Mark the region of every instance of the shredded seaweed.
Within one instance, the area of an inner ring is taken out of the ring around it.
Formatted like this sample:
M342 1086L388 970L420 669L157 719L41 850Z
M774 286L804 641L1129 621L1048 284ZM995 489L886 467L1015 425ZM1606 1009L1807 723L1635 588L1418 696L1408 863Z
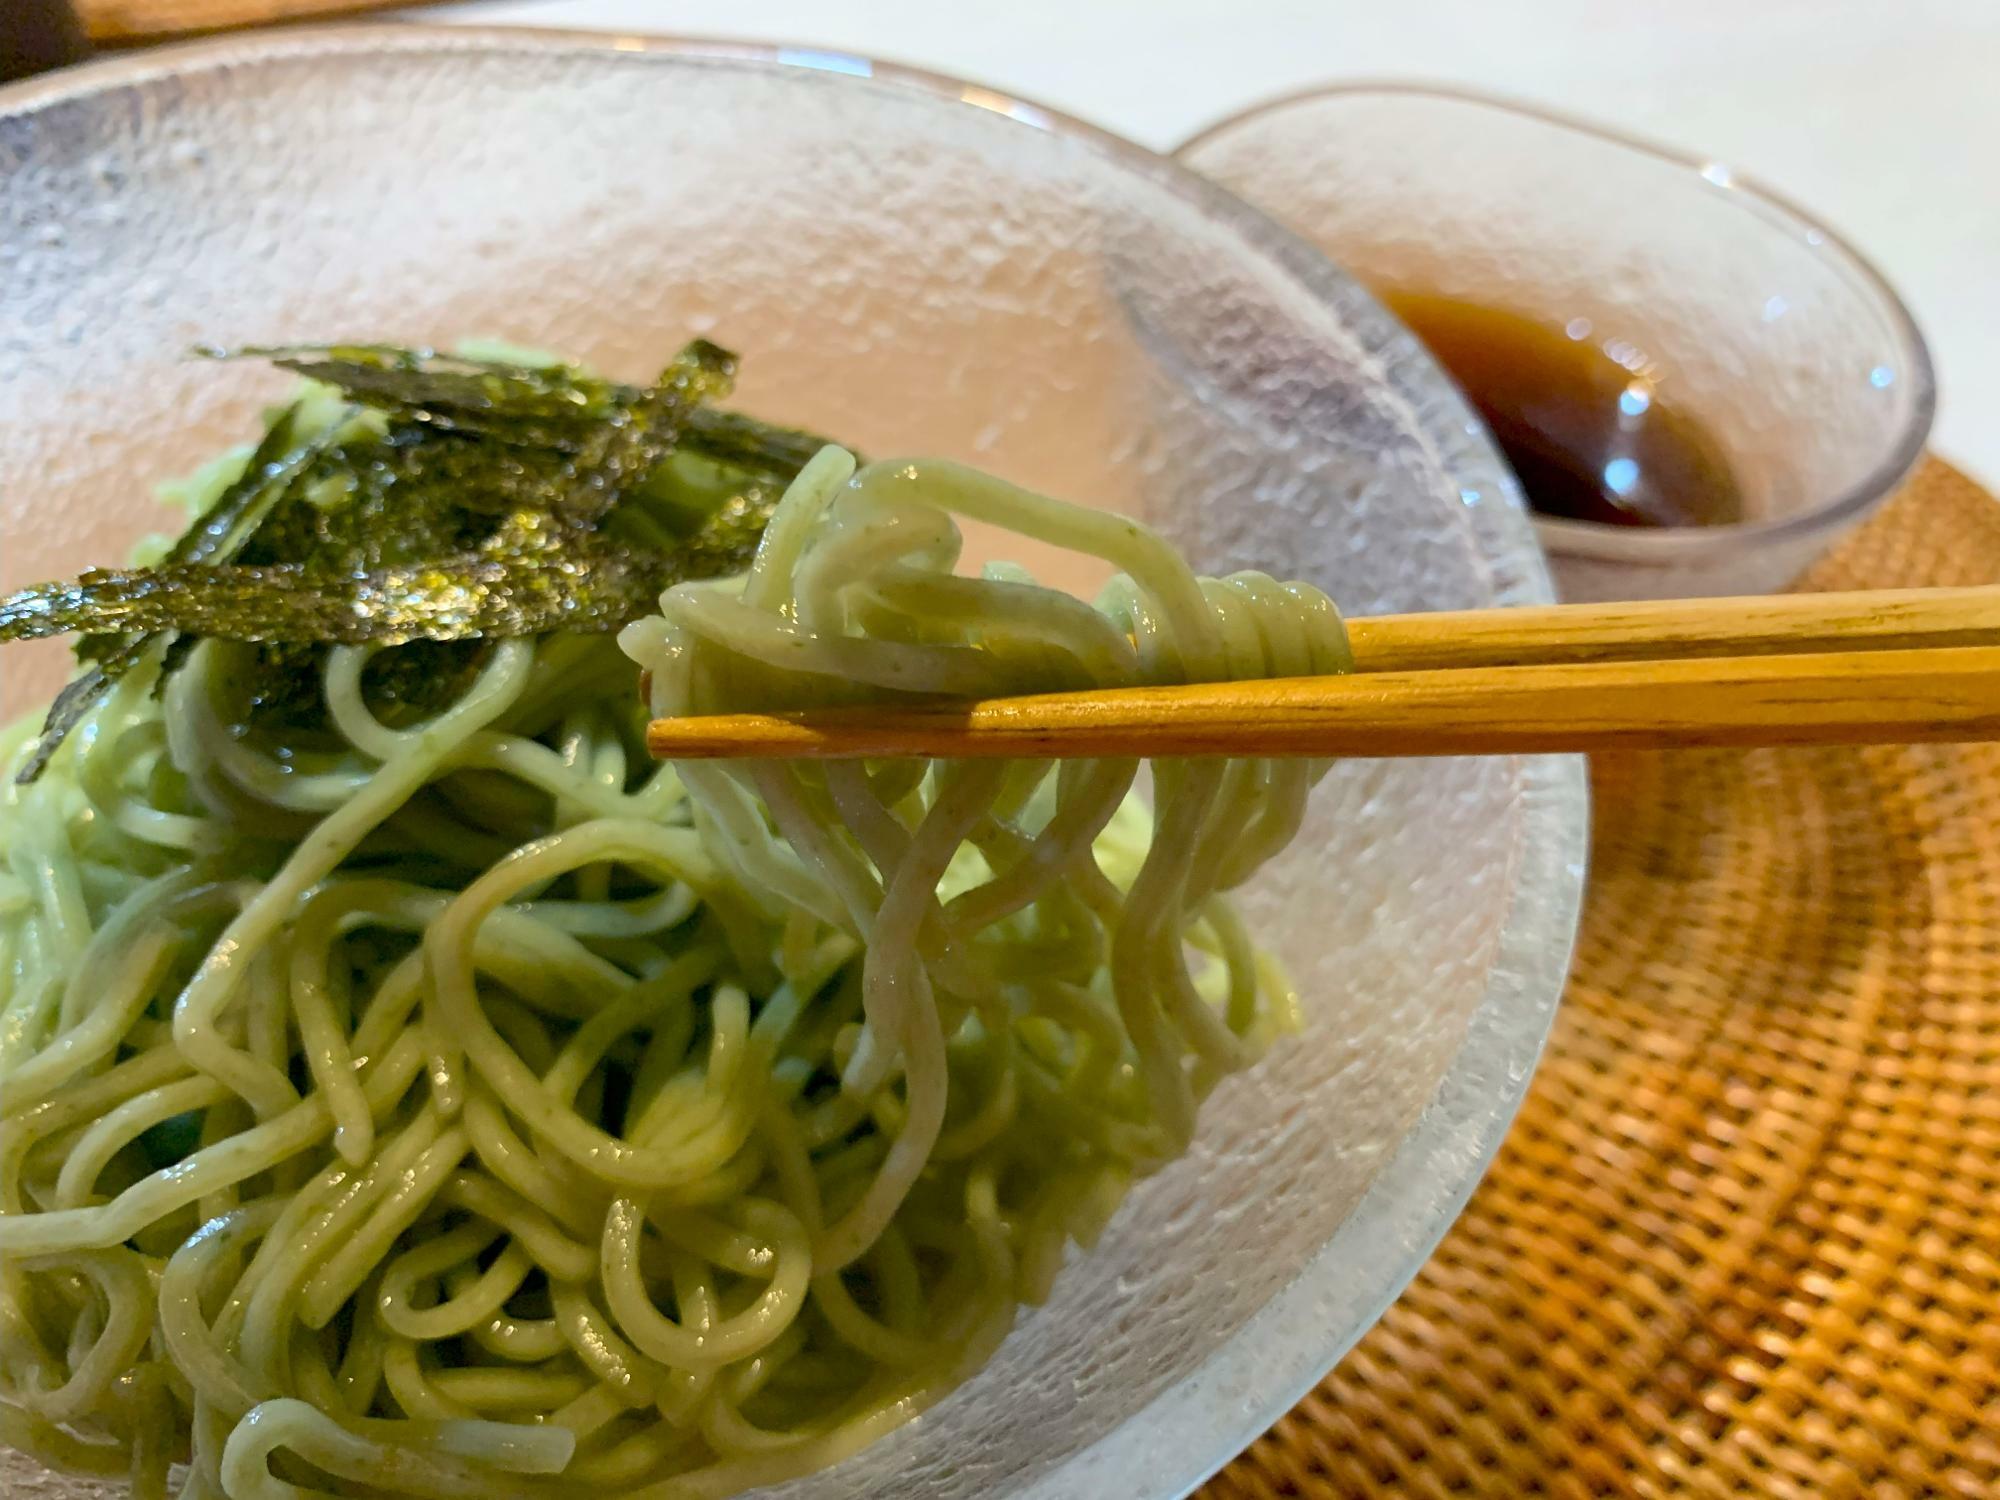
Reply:
M568 365L527 365L376 345L272 346L203 351L215 358L262 357L306 377L336 387L352 400L414 424L536 447L577 449L590 431L622 407L631 408L646 395L641 389L609 381ZM683 443L688 450L772 480L788 481L827 441L817 435L764 423L738 413L704 405L687 412ZM727 362L733 371L734 358L706 341L696 341L689 353Z
M688 448L720 463L738 467L784 486L828 441L812 433L767 424L732 411L705 406L691 412L685 438Z
M70 733L99 701L117 679L143 657L146 641L142 638L126 642L100 663L88 665L59 692L49 708L41 734L16 777L23 784L34 780Z
M0 597L0 642L78 632L83 672L57 697L21 779L31 779L113 683L157 649L164 680L203 637L255 644L246 697L262 711L297 718L320 710L293 690L318 652L333 644L430 644L384 655L370 685L391 703L434 703L478 665L485 641L511 635L611 630L644 613L672 582L736 571L748 562L776 498L825 440L714 407L731 389L737 361L728 351L698 339L645 388L607 381L573 366L497 362L382 345L338 345L201 351L216 357L261 357L338 392L344 403L329 420L324 401L300 400L276 416L242 471L154 567L94 571Z
M475 553L345 575L327 575L302 564L234 565L174 564L130 571L92 570L69 584L29 590L0 599L0 639L29 639L69 633L87 627L143 634L172 631L231 641L392 645L418 639L443 640L613 629L649 609L663 589L676 582L741 570L753 554L769 508L746 505L718 518L671 553L637 552L601 538L498 556Z
M275 419L245 465L244 472L174 544L163 561L170 564L215 563L231 560L260 526L275 504L289 492L295 480L335 447L346 424L344 417L316 432L306 425L302 403L293 403Z
M242 548L289 487L333 443L333 428L310 432L303 421L303 409L297 402L274 419L240 475L175 542L163 562L174 565L227 560ZM78 640L75 654L91 668L67 685L52 707L40 741L23 776L31 780L64 737L132 666L144 658L155 637L138 637L99 630ZM168 640L170 664L177 665L176 641Z
M640 393L569 366L512 365L387 346L331 345L327 346L255 346L231 350L210 349L201 351L214 359L261 358L313 380L338 388L350 399L420 426L538 447L579 450L595 428L635 401ZM714 346L699 342L682 356L700 358L703 350L729 358Z

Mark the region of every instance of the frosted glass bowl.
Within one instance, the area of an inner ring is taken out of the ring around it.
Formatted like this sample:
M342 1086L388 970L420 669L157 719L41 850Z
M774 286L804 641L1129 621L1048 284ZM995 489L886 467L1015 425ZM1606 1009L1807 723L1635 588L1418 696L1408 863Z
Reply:
M0 586L113 560L161 520L149 486L241 436L283 384L255 367L188 363L190 344L359 337L445 343L480 334L563 350L627 377L650 373L693 332L741 350L745 408L840 435L871 453L928 452L964 458L1044 490L1147 517L1215 572L1248 565L1321 583L1351 612L1547 602L1549 580L1506 473L1448 384L1364 293L1309 248L1226 194L1145 151L987 90L826 54L579 36L390 27L278 32L114 60L0 91ZM1317 794L1307 831L1252 895L1250 916L1302 983L1308 1028L1210 1101L1194 1156L1138 1188L1096 1254L1077 1260L985 1372L945 1404L825 1476L776 1492L818 1498L1180 1496L1250 1440L1346 1351L1421 1264L1480 1176L1518 1102L1550 1020L1575 930L1587 812L1579 761L1495 759L1341 765ZM60 651L6 649L2 707L18 712L57 680ZM86 1496L110 1491L43 1479L2 1458L0 1494Z

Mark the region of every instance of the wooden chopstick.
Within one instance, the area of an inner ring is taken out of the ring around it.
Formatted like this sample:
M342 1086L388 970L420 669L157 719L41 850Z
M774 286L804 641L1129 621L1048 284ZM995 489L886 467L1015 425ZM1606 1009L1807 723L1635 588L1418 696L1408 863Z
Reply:
M2000 739L2000 589L1977 589L1492 611L1351 621L1358 670L1350 675L1056 694L993 700L656 720L647 735L654 755L677 759L743 757L1331 755L1394 756L1586 751L1618 747L1743 746Z
M2000 643L2000 587L1984 586L1494 609L1357 618L1346 622L1358 665L1365 670L1409 670L1567 662L1657 659L1697 655L1730 656Z

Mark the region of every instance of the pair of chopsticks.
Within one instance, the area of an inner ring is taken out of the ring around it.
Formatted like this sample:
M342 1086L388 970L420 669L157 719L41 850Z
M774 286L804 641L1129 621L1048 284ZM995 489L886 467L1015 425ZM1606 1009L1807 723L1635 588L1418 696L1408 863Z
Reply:
M794 758L1157 756L1424 756L1657 748L2000 740L2000 586L1466 611L1362 618L1347 622L1357 667L1351 674L774 714L736 714L654 720L648 746L661 759Z

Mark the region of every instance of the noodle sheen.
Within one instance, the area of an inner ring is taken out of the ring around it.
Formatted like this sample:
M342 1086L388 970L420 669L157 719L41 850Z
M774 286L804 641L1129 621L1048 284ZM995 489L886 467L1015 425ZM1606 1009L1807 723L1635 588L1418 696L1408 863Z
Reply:
M1133 762L652 765L609 639L503 640L464 696L427 722L407 722L364 696L361 649L324 656L324 727L282 734L248 723L236 689L246 649L205 641L155 692L160 663L125 677L37 781L0 796L0 1439L68 1472L127 1478L141 1500L289 1500L336 1495L552 1500L589 1491L653 1500L724 1496L830 1465L942 1397L991 1356L1023 1305L1043 1301L1071 1243L1090 1246L1132 1182L1186 1149L1201 1098L1290 1022L1293 998L1224 895L1292 837L1317 767L1292 761L1157 763L1149 810ZM870 466L829 448L794 483L742 579L676 588L619 643L649 670L654 713L1345 670L1345 633L1322 595L1256 575L1202 581L1152 532L942 462ZM1003 566L958 577L958 516L1103 558L1122 570L1093 609Z

